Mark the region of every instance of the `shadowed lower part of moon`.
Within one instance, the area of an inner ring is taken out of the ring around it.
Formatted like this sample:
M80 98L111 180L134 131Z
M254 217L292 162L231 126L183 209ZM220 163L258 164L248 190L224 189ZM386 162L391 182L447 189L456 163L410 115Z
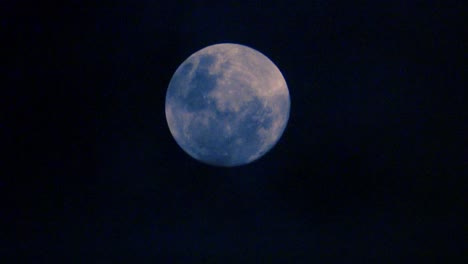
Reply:
M165 112L170 131L178 144L184 151L197 160L212 165L229 167L247 164L261 157L275 145L281 136L285 128L289 117L290 105L289 93L285 80L278 68L265 56L259 52L248 47L236 44L217 44L205 48L193 54L181 64L172 77L167 90Z

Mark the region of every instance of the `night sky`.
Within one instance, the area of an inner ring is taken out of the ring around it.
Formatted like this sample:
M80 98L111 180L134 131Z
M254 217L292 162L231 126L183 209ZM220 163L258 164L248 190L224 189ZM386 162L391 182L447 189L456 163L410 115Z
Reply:
M0 27L2 88L0 122L1 147L6 157L0 161L0 192L3 197L1 206L0 263L35 263L456 263L466 256L466 212L467 141L466 80L467 76L466 5L463 1L256 1L221 1L214 5L200 1L150 1L144 0L86 4L81 1L69 1L46 5L47 1L0 1ZM248 165L234 168L218 168L199 163L183 152L171 135L165 119L165 93L172 75L180 64L194 52L215 43L238 43L254 48L269 57L283 73L292 99L289 124L278 144L262 158Z

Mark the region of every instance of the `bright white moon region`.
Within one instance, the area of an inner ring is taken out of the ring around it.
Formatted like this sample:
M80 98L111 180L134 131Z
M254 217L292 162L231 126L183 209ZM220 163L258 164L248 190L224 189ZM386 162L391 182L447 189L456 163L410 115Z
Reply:
M290 107L290 100L289 93L285 79L274 63L261 53L251 48L236 44L216 44L202 49L193 54L182 63L173 75L167 91L165 109L167 122L170 130L177 143L184 151L197 160L210 165L229 167L247 164L259 158L269 151L277 142L283 133L289 117Z

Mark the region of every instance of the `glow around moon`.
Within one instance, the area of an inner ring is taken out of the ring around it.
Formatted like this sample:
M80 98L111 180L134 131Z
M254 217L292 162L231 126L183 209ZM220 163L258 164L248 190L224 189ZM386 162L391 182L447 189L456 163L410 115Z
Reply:
M259 52L248 47L236 44L217 44L205 48L193 54L181 64L174 74L169 84L166 96L166 116L170 131L178 144L184 151L194 158L205 163L218 166L235 166L249 163L259 158L271 149L280 138L286 126L289 117L290 105L289 93L285 80L278 68L265 56Z

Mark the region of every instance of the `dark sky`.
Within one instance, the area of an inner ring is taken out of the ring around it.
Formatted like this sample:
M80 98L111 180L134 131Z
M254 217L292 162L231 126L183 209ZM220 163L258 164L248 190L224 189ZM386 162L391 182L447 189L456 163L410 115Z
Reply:
M2 86L0 125L3 149L7 157L1 161L0 193L6 194L0 214L6 230L0 232L0 258L15 259L6 263L77 263L455 263L463 257L467 218L463 214L466 204L467 148L466 76L466 4L462 1L395 1L219 1L214 5L197 1L129 1L87 4L79 0L47 6L45 2L1 1L0 21L1 71L6 81ZM291 112L288 126L276 147L261 159L249 165L231 169L211 167L193 160L174 142L166 122L164 108L166 90L172 74L189 55L206 46L226 42L245 44L265 54L280 68L288 84L291 98Z

